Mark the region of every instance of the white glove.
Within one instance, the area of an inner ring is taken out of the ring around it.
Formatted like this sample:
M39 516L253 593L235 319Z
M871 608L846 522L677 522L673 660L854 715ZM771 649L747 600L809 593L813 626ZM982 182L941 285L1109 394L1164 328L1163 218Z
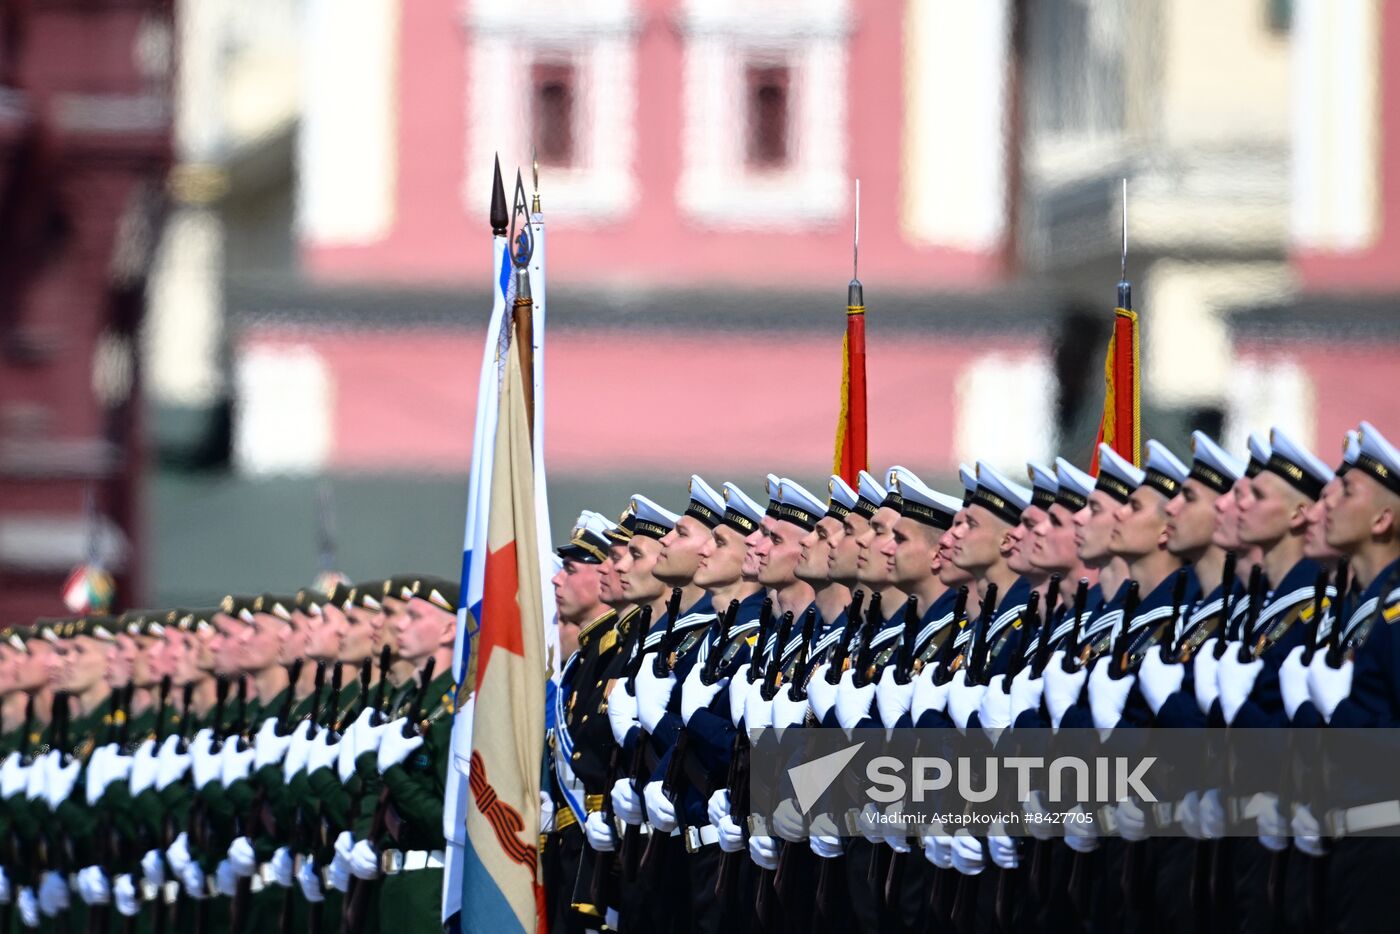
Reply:
M1354 668L1353 662L1349 659L1344 660L1339 668L1332 668L1326 661L1327 652L1317 652L1308 668L1307 679L1309 694L1313 704L1329 724L1339 703L1349 695L1351 690Z
M1098 832L1094 824L1088 821L1070 820L1065 825L1065 843L1075 852L1085 854L1093 852L1098 847Z
M987 840L987 849L993 863L1000 868L1006 870L1013 870L1019 867L1019 851L1015 840L1006 835L988 835Z
M18 893L17 904L23 925L29 928L39 928L40 920L38 902L34 889L26 886L21 888Z
M110 884L100 866L93 865L80 869L76 875L77 890L80 897L84 903L90 906L100 906L110 904L111 898L111 889Z
M331 864L326 871L326 882L329 887L341 893L347 892L351 875L348 862L346 858L337 853L333 858Z
M206 728L199 730L190 744L191 766L194 784L200 790L211 782L219 779L222 772L222 762L219 753L212 748L213 734L211 729Z
M269 861L269 866L275 882L283 888L291 888L295 883L295 860L289 848L284 846L276 849Z
M284 780L290 782L294 776L305 769L308 761L313 740L309 736L311 725L309 719L300 721L292 731L290 743L282 761Z
M843 855L841 840L837 835L812 834L808 839L810 848L814 854L823 859L835 858Z
M925 857L934 866L941 869L947 869L952 868L952 837L945 834L926 835L922 838Z
M882 725L893 728L900 718L911 710L914 690L914 680L912 676L905 685L898 682L895 665L887 665L882 671L876 689L876 708Z
M1223 716L1227 725L1231 724L1243 704L1247 700L1255 682L1264 665L1262 659L1255 658L1247 662L1239 662L1238 651L1227 651L1217 669L1219 699L1221 704Z
M897 833L883 836L882 841L896 853L905 854L911 852L911 847L909 843L907 834Z
M97 799L115 781L128 781L135 763L134 758L122 753L119 744L109 744L110 751L103 761L104 778L102 787L98 792ZM95 798L91 803L97 803Z
M974 876L980 874L985 867L982 844L978 839L961 830L952 837L952 865L961 875Z
M391 722L392 729L386 730L381 739L377 755L378 772L382 775L394 766L403 763L412 752L423 744L423 735L415 730L411 736L405 737L402 730L403 719Z
M950 683L937 684L934 675L942 666L931 664L924 666L914 680L915 688L911 705L911 716L916 725L923 715L931 711L943 711L946 707Z
M1196 791L1189 791L1184 794L1178 809L1183 830L1188 837L1197 840L1206 840L1202 830L1200 810L1200 794Z
M1035 676L1032 668L1028 665L1021 670L1012 681L1010 696L1011 701L1010 720L1013 724L1025 712L1039 709L1044 688L1044 678Z
M771 836L757 835L751 835L748 842L748 847L751 858L756 865L765 870L776 870L778 861L777 842Z
M1327 852L1321 836L1321 829L1319 823L1307 805L1298 805L1294 811L1291 822L1291 827L1295 845L1299 851L1316 858L1322 858Z
M1155 716L1160 710L1168 697L1180 690L1184 681L1185 665L1177 662L1167 663L1162 656L1163 646L1151 647L1144 657L1139 669L1139 684L1140 690Z
M7 904L11 902L13 894L9 878L3 866L0 866L0 903Z
M181 751L181 740L179 736L170 735L163 742L157 754L157 773L154 786L161 792L184 776L191 766L191 754L187 751Z
M746 701L750 685L747 676L750 666L747 662L739 667L729 680L728 695L731 722L737 729L743 719Z
M238 876L229 860L225 859L220 861L216 867L215 884L219 893L225 896L232 897L237 893Z
M86 802L89 807L95 806L107 786L107 760L116 750L115 744L108 744L95 748L87 759L87 767L84 773L85 795Z
M1139 842L1148 838L1148 831L1145 813L1133 799L1125 799L1118 802L1115 808L1115 812L1119 834L1126 842Z
M321 889L319 874L316 869L313 860L305 859L296 871L296 880L301 889L306 900L311 903L319 903L324 901L324 895Z
M131 758L131 768L128 783L132 798L136 797L155 785L159 771L158 748L153 739L146 739L137 748Z
M49 757L57 755L57 750L52 750L42 756L36 757L26 771L25 795L28 800L33 801L44 797L46 790L47 774L48 766L47 761Z
M27 785L29 767L23 764L23 757L16 751L9 754L0 765L0 797L7 799L23 793Z
M796 843L806 840L808 835L805 821L794 800L788 797L780 802L774 812L773 817L772 828L776 836L789 842Z
M643 791L644 805L648 820L654 829L668 834L677 827L676 807L665 794L660 781L653 781L645 785Z
M701 676L704 666L696 663L691 669L682 686L681 716L684 723L688 724L692 715L698 710L707 708L713 700L727 685L727 679L719 678L712 684L705 684Z
M1207 640L1200 646L1192 657L1193 673L1195 692L1198 707L1203 714L1208 714L1218 696L1217 671L1220 662L1215 658L1215 646L1218 640L1214 637Z
M1112 660L1104 656L1093 668L1089 678L1089 695L1091 715L1095 727L1102 731L1114 729L1120 721L1129 695L1136 680L1135 675L1127 674L1117 679L1111 676Z
M76 757L71 757L71 761L64 765L62 755L55 751L50 753L46 758L47 767L45 796L52 809L56 810L70 796L82 770L82 761Z
M118 912L125 917L135 917L140 912L140 905L134 880L130 874L123 873L115 878L112 887L112 895Z
M729 792L725 789L721 788L712 793L707 802L707 817L711 825L718 826L721 818L729 816L730 812Z
M837 720L844 729L852 729L869 716L876 689L874 682L857 687L854 682L855 668L844 671L838 686L835 706Z
M257 752L252 746L245 744L239 736L231 736L224 744L220 751L221 765L220 782L227 788L237 781L248 778Z
M961 669L952 676L948 696L947 711L959 730L965 732L968 720L980 703L985 686L976 684L972 685L967 684L967 669Z
M232 841L227 851L227 861L232 871L239 877L249 877L256 871L258 862L253 846L246 836L241 836Z
M198 863L189 861L180 870L181 883L188 896L195 899L202 899L206 897L204 873Z
M70 901L70 891L67 881L61 873L54 871L48 871L43 874L38 893L38 905L40 910L45 916L54 917L69 907Z
M639 826L646 819L645 806L641 798L637 793L630 779L624 778L618 780L614 785L611 792L615 815L625 823L631 825Z
M675 675L669 671L662 677L657 677L650 664L644 663L638 674L636 682L637 693L638 721L647 733L653 732L666 713L677 683Z
M185 867L193 861L188 849L187 833L182 831L165 851L165 856L176 876L182 874ZM142 863L144 869L148 874L146 878L150 878L150 870L144 857Z
M332 768L338 765L340 741L330 729L321 728L309 745L306 766L308 776L322 768Z
M334 842L332 864L326 869L327 883L336 890L343 892L347 890L350 877L350 858L354 845L353 835L348 831L342 831Z
M788 685L783 685L774 697L771 709L772 726L781 729L803 725L810 709L808 697L804 697L799 700L792 699L790 695L792 688Z
M342 736L338 749L337 767L342 783L349 782L354 773L356 763L362 755L377 752L383 737L391 724L376 717L376 710L366 707Z
M1271 798L1263 804L1256 816L1257 834L1260 844L1272 852L1285 852L1289 847L1289 836L1290 830L1288 822L1284 820L1279 810L1277 799Z
M1199 814L1200 830L1203 839L1220 839L1224 837L1225 831L1225 812L1219 789L1210 789L1202 794L1200 800Z
M260 770L283 760L293 741L294 731L290 730L285 736L278 734L279 718L270 717L265 720L254 738L254 768Z
M613 828L609 826L603 811L593 811L588 813L585 823L585 833L589 845L595 852L612 852L616 847L616 840Z
M857 830L864 838L873 843L879 843L883 838L887 825L882 822L883 814L873 802L866 802L862 809L856 823Z
M743 830L732 818L729 814L725 813L718 822L714 824L719 835L719 844L723 852L730 853L742 852L746 847Z
M357 840L351 850L348 860L351 874L362 880L373 880L380 876L379 855L367 840Z
M627 735L636 724L638 711L636 698L628 691L627 680L618 680L608 695L607 702L608 706L607 714L615 741L620 745L624 744Z
M772 710L773 702L763 697L763 681L761 679L748 685L743 721L747 730L755 730L772 726Z
M1030 819L1024 822L1027 832L1038 840L1048 840L1054 836L1054 828L1049 818L1049 812L1044 803L1044 794L1039 790L1032 790L1030 796L1023 804L1024 809ZM1033 815L1041 815L1038 819Z
M1057 650L1052 656L1045 670L1044 679L1045 683L1044 694L1045 702L1053 727L1057 730L1065 714L1078 700L1088 675L1087 670L1082 666L1076 666L1067 674L1063 669L1064 650Z
M1294 647L1286 657L1279 670L1280 687L1284 708L1290 721L1294 719L1301 704L1309 699L1307 680L1307 667L1303 662L1305 646Z
M814 670L807 686L809 706L818 722L823 722L835 705L839 689L839 683L834 685L827 682L827 677L830 667L830 663L823 663Z
M1004 693L1002 687L1005 681L1005 675L999 674L992 677L982 695L978 708L979 725L992 739L1002 730L1010 726L1012 721L1012 699L1009 693Z

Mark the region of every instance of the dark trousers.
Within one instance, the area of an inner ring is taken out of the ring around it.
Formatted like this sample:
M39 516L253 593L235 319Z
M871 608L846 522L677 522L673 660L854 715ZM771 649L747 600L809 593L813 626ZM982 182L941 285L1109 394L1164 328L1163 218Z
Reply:
M1400 865L1400 838L1353 836L1336 841L1331 855L1327 881L1327 899L1323 916L1328 930L1337 934L1371 934L1375 932L1392 932L1400 928L1400 884L1397 880L1397 869Z

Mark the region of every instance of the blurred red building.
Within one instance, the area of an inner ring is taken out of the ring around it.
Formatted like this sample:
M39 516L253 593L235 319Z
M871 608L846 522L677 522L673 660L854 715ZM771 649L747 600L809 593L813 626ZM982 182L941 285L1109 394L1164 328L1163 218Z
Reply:
M140 585L141 495L144 462L135 338L145 304L146 275L160 230L169 147L168 67L172 37L170 3L92 0L88 2L6 3L0 7L0 345L0 625L28 623L37 615L63 613L59 589L72 567L94 556L117 576L120 590L130 594Z

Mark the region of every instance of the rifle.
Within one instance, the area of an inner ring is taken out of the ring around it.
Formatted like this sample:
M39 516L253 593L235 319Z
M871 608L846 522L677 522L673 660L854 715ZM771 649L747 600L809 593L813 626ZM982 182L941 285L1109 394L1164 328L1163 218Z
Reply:
M289 848L293 854L312 854L316 848L315 841L310 839L307 817L303 804L298 803L293 814ZM308 713L308 738L313 734L320 711L325 672L325 661L317 661L315 670L311 698L311 707ZM295 893L297 886L293 885L284 893L281 911L281 932L290 932L294 929ZM313 910L308 914L309 926L313 934L319 934L322 916L320 911ZM288 731L295 729L288 723ZM294 685L299 678L293 678Z
M1073 624L1066 643L1066 651L1062 658L1061 663L1062 670L1066 673L1073 673L1077 665L1080 652L1079 640L1083 618L1086 608L1089 583L1087 578L1080 578L1076 591L1073 612Z
M1235 601L1235 591L1237 564L1237 554L1232 550L1228 550L1225 555L1222 573L1222 614L1219 634L1212 652L1217 660L1223 656L1231 617Z
M323 708L323 726L330 734L330 740L338 739L339 734L336 729L339 717L337 706L342 688L343 666L337 662L332 662L330 691L326 703Z
M1058 608L1059 593L1062 577L1057 571L1051 576L1046 594L1044 618L1044 630L1032 661L1032 677L1040 677L1048 663L1051 652L1050 641L1056 624L1055 612Z
M358 883L348 887L341 919L341 934L359 930L364 913L368 889L362 879ZM402 728L402 736L407 737L419 732L427 689L433 678L435 659L429 656L420 674L420 681L409 717ZM390 797L388 785L384 785L381 789L371 820L368 841L375 848L387 829ZM333 682L338 681L339 664L332 676ZM330 717L334 719L334 704L332 703Z
M1033 659L1027 657L1026 645L1037 633L1041 626L1039 605L1040 593L1033 590L1021 615L1021 624L1015 637L1017 641L1012 650L1011 661L1002 683L1003 694L1009 694L1012 682L1029 661L1033 666ZM1048 631L1041 641L1048 639Z
M1126 656L1128 649L1130 628L1137 614L1140 603L1140 587L1138 582L1134 580L1129 582L1120 621L1111 646L1109 675L1116 680L1124 676L1126 669Z
M904 631L894 676L896 683L903 685L908 684L912 676L912 669L920 622L917 597L909 595L904 608Z
M377 692L374 702L374 709L377 715L373 718L376 726L382 722L386 705L386 691L388 683L388 672L392 658L391 647L386 645L382 648L379 661L379 670L380 678L377 688Z
M646 777L646 753L650 736L639 725L627 773L635 794L639 796ZM638 867L638 854L636 849L640 840L640 825L629 824L625 830L618 850L624 876L630 881L636 878ZM667 607L667 620L665 629L652 662L654 676L661 677L666 673L665 661L663 653L673 632L675 619L679 615L681 592L679 588L673 588ZM628 679L628 690L635 698L637 677L645 658L645 640L650 621L650 614L646 614L644 627L639 630L636 652Z
M814 644L816 626L817 608L813 604L805 613L802 627L803 641L799 649L799 654L794 664L789 693L790 700L800 700L807 696L806 686L812 672L820 661L814 652Z
M761 606L758 631L747 674L747 680L751 684L759 680L764 670L765 647L768 640L776 637L772 629L773 621L773 600L767 596Z
M858 649L854 665L853 682L858 687L868 683L867 674L874 661L874 649L871 644L884 620L882 613L882 594L877 591L871 594L869 606L861 626L861 643Z
M967 684L981 684L984 676L988 656L990 651L988 631L993 621L992 617L994 612L998 595L998 586L994 583L990 583L981 604L980 613L976 631L973 637L966 676Z
M936 667L932 677L935 684L940 686L949 682L954 674L952 666L957 656L956 646L960 629L966 621L966 609L969 593L969 586L965 584L960 586L955 599L951 632L945 638L934 661Z
M1189 568L1183 567L1178 573L1173 590L1173 611L1165 629L1166 641L1163 659L1170 657L1178 657L1182 645L1186 637L1188 626L1180 624L1182 612L1185 608L1185 592L1189 577Z
M852 600L847 612L847 619L840 639L834 647L832 657L825 676L828 684L838 684L848 659L851 645L862 624L861 613L865 595L863 590L858 588L852 595Z
M782 660L786 645L790 638L794 617L790 610L784 613L779 629L779 633L774 650L768 661L761 690L762 697L766 700L772 700L776 695L782 671Z
M361 661L359 676L359 697L361 704L361 711L367 705L370 692L370 686L373 673L373 660L368 657ZM342 733L349 726L350 712L348 707L337 726L337 732Z
M290 720L295 698L295 689L304 667L304 660L298 657L289 668L289 683L284 701L277 718L276 733L280 736L287 736L291 729Z
M1259 634L1256 631L1258 620L1261 613L1264 594L1262 571L1261 565L1255 565L1251 572L1249 585L1250 591L1250 603L1246 611L1246 617L1242 624L1241 634L1242 638L1238 653L1239 662L1246 663L1255 656L1251 646Z
M1335 578L1337 595L1335 603L1336 608L1327 641L1327 662L1332 667L1339 667L1344 646L1341 633L1345 623L1341 615L1349 586L1349 559L1344 557L1339 560Z
M718 639L713 649L707 657L700 673L701 682L706 685L713 685L719 678L719 667L722 657L731 637L733 627L736 620L739 604L739 600L731 600L724 614L718 621Z
M1315 582L1313 600L1313 614L1306 631L1305 646L1303 661L1304 666L1310 664L1312 659L1319 647L1318 640L1326 595L1326 588L1329 578L1328 570L1324 569L1318 572Z

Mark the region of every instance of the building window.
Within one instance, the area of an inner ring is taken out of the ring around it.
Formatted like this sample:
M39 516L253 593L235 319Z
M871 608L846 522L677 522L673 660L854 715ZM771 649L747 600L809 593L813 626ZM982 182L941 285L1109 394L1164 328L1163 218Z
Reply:
M566 168L573 166L575 161L575 76L573 65L554 63L536 63L532 70L532 130L534 147L541 165Z
M789 163L790 85L790 70L785 66L752 64L747 67L746 78L747 106L746 120L747 132L746 162L750 168L764 170L785 168Z

